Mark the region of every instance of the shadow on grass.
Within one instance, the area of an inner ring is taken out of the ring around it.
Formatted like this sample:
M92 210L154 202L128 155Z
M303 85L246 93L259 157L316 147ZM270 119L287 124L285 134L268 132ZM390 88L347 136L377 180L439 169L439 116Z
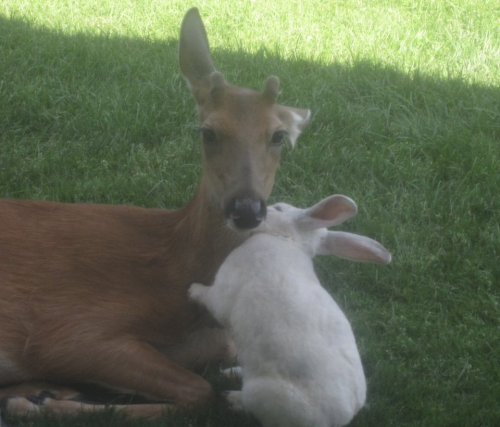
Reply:
M0 82L1 97L0 116L2 151L0 179L4 196L34 197L29 188L41 185L40 181L19 183L16 174L30 175L29 163L51 169L33 153L33 147L46 150L48 160L57 163L64 154L69 174L65 180L78 179L71 175L71 170L79 171L78 163L89 169L104 167L97 159L111 157L124 164L133 146L136 151L156 149L163 144L171 147L172 155L187 151L176 141L193 141L195 118L194 103L179 72L177 57L177 40L153 41L83 34L68 35L31 26L24 21L0 18L2 75ZM299 173L317 171L317 151L325 151L331 156L323 160L326 170L330 165L350 172L360 166L353 159L365 160L377 151L398 156L405 155L442 164L441 179L449 179L449 164L459 160L466 171L470 166L471 157L461 158L462 150L478 150L478 157L484 154L479 142L482 138L499 140L500 89L428 76L415 72L410 75L363 60L357 60L351 65L338 64L328 65L280 58L279 53L263 49L255 55L240 52L214 51L214 62L231 82L259 89L269 74L279 75L283 92L280 102L313 110L313 120L299 144L299 153L292 158L300 164ZM189 144L188 157L181 157L180 161L197 165L195 173L187 173L192 180L199 171L198 149ZM57 196L64 201L66 196L64 191ZM28 162L23 168L16 159ZM110 172L116 171L117 165L112 163ZM304 152L313 144L316 150ZM37 176L45 171L33 170ZM134 202L148 204L147 199ZM403 164L410 174L415 172ZM387 176L387 186L393 177ZM181 188L186 188L186 182L181 182Z
M1 85L2 97L0 122L3 129L1 137L4 142L15 139L20 130L47 138L52 133L69 140L85 137L99 139L104 135L149 145L172 139L194 118L194 103L179 73L177 57L177 40L159 41L140 40L114 36L81 34L69 35L41 28L35 28L20 20L11 20L0 16L2 67ZM498 112L500 88L465 83L458 79L449 80L431 77L416 72L410 75L360 59L349 65L338 64L324 65L303 60L286 60L263 48L257 55L241 52L215 51L213 55L216 66L234 83L259 89L268 75L279 73L283 92L281 102L294 105L300 99L300 106L312 108L314 116L309 134L317 135L324 127L334 127L338 139L346 138L361 126L360 136L368 142L378 139L427 138L435 140L441 131L428 125L433 132L422 134L410 125L415 116L451 132L461 122L465 123L471 132L488 134L498 139ZM376 109L384 120L369 120Z
M190 188L188 182L199 174L198 149L188 143L189 150L178 146L193 140L195 117L194 103L178 70L177 40L153 41L82 34L69 35L34 27L20 20L11 20L0 17L2 75L0 82L1 171L0 182L4 196L37 197L41 183L39 175L52 167L33 151L35 146L50 162L66 164L64 181L77 180L83 163L86 170L109 168L107 177L125 165L132 151L157 149L161 145L171 147L162 154L196 166L186 173L186 181L180 180L180 188ZM300 142L293 162L299 161L297 172L315 175L318 165L317 151L326 151L330 156L322 160L323 169L352 171L360 166L353 159L365 160L377 151L387 155L403 156L440 163L442 179L449 179L449 164L459 160L467 171L471 157L461 158L461 151L478 150L478 158L484 154L479 142L482 137L499 140L499 88L436 78L415 72L410 75L360 59L351 65L338 64L328 65L280 58L279 53L263 49L255 55L240 52L214 51L214 62L231 82L259 89L268 75L277 74L282 82L281 103L312 109L313 120ZM48 193L45 197L74 201L66 191L59 190L56 195ZM106 201L99 193L88 198L98 202ZM114 163L100 164L102 158L114 158ZM147 204L150 198L135 199L134 203ZM176 206L187 201L174 199L170 205ZM388 186L393 177L386 175ZM415 172L403 164L408 173ZM316 149L304 151L313 144ZM323 179L332 179L328 172Z
M313 110L313 119L294 152L285 151L273 198L291 201L314 202L325 195L340 191L361 200L371 199L381 206L379 212L372 210L371 229L389 236L389 244L398 250L401 282L409 284L423 272L443 284L439 291L430 288L422 303L426 304L449 283L473 283L479 290L486 279L498 284L500 273L492 253L500 253L493 231L478 237L474 230L493 229L495 216L500 212L499 194L500 88L426 75L422 72L407 73L360 59L350 64L321 64L300 60L290 60L264 48L256 54L218 50L213 53L214 63L230 82L259 89L269 74L280 76L282 91L280 103ZM196 120L194 102L178 70L177 40L154 41L86 34L67 35L0 17L0 197L41 198L70 202L129 203L147 206L180 206L192 196L200 174L199 152L193 130ZM401 398L389 383L383 387L371 385L387 408L396 408L390 416L382 410L363 411L354 424L382 425L411 425L411 421L427 420L429 425L436 425L430 413L442 411L440 404L460 415L465 405L428 394L437 407L413 406L411 392ZM373 301L419 302L406 285L395 291L396 284L365 291ZM243 425L242 417L232 416L222 406L211 412L181 421L201 425L207 417L207 425ZM477 252L483 278L476 278L476 269L453 260L467 259L473 242ZM377 362L365 358L368 378L384 381L377 374ZM483 322L493 323L492 310L476 310ZM377 343L366 344L366 353L377 354ZM463 384L466 380L461 365L457 370ZM66 425L51 418L45 425ZM391 218L388 226L381 225L380 217ZM447 310L445 294L438 308ZM479 389L482 383L471 382L468 387ZM440 237L438 248L429 236ZM425 236L412 234L420 226ZM93 420L77 425L99 425ZM175 425L166 420L156 425Z

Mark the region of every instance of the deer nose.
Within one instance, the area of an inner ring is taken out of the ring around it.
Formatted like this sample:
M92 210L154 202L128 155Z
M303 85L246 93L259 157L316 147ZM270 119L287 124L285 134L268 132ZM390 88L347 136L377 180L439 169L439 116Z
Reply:
M226 210L226 216L237 229L252 229L256 227L265 219L267 211L266 203L262 200L258 200L250 198L236 198L231 200Z

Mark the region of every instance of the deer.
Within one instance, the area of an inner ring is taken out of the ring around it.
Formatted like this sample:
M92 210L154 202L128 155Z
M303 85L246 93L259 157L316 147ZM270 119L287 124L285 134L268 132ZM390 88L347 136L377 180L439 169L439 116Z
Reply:
M79 401L79 392L69 384L94 384L111 390L143 396L152 403L114 406L132 417L157 417L169 410L210 404L214 398L214 389L199 373L206 365L231 360L235 357L235 346L228 334L205 309L189 299L188 290L192 283L210 284L227 255L249 237L250 231L266 220L267 202L272 190L282 148L287 139L292 147L310 119L310 110L278 105L279 79L272 75L266 80L262 92L232 85L215 69L205 28L197 8L191 8L181 22L179 45L180 70L196 102L201 140L202 176L194 197L184 206L175 210L126 206L6 199L0 201L0 395L7 411L14 413L36 413L42 410L70 413L101 410L104 406Z

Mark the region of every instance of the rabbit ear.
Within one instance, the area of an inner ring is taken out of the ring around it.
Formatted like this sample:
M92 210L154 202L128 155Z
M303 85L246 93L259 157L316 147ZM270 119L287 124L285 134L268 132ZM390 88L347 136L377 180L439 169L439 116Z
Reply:
M351 260L384 264L390 263L392 258L387 249L378 242L372 239L362 236L345 232L336 232L328 231L321 243L318 249L318 254L323 255L333 255Z
M310 230L321 228L327 228L339 224L356 215L357 213L357 206L353 200L343 195L332 195L313 206L307 209L301 211L298 217L297 222L298 227L303 229Z

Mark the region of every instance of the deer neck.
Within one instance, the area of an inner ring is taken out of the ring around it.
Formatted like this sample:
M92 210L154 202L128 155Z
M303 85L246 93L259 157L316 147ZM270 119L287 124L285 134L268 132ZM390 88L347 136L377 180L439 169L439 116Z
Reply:
M176 212L178 220L174 230L174 239L173 244L182 240L185 249L183 254L186 266L194 275L193 281L207 283L213 280L220 265L231 251L245 240L250 234L233 230L227 225L227 221L223 214L222 209L210 195L203 178L196 193L190 202Z

